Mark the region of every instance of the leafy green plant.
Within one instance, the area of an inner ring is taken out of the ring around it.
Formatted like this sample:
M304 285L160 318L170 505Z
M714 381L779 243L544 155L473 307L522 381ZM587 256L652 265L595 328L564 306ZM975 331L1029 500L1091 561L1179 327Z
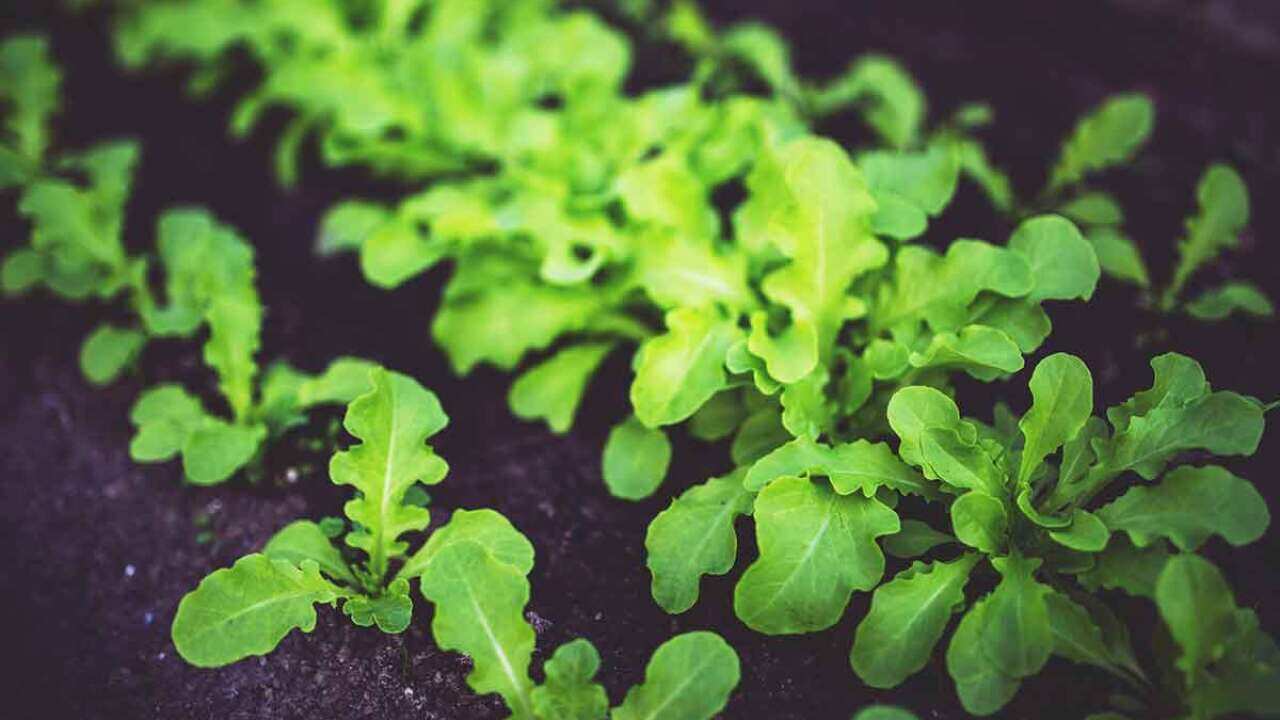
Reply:
M1151 294L1146 301L1166 314L1182 307L1189 315L1202 320L1220 320L1236 312L1267 318L1274 314L1273 304L1257 286L1245 281L1233 281L1207 290L1190 302L1182 303L1180 296L1193 274L1225 250L1235 248L1249 220L1249 196L1244 181L1232 167L1218 163L1207 168L1196 187L1197 213L1186 220L1187 234L1178 244L1178 262L1164 288L1153 287L1151 275L1138 247L1123 229L1124 209L1113 195L1081 185L1089 176L1129 162L1147 142L1154 125L1154 106L1147 96L1134 93L1113 96L1082 118L1064 145L1041 201L1080 224L1096 250L1103 272L1120 281L1134 284Z
M946 661L964 707L980 716L996 712L1016 693L1022 679L1040 672L1052 654L1103 670L1125 684L1123 710L1145 705L1199 719L1246 711L1276 712L1280 706L1274 683L1280 676L1280 653L1251 610L1238 608L1220 573L1210 562L1194 554L1215 534L1235 547L1257 541L1270 523L1266 504L1251 484L1218 465L1168 467L1187 451L1204 451L1224 456L1253 454L1263 432L1263 405L1253 398L1210 388L1198 363L1172 353L1153 359L1154 386L1107 411L1108 422L1093 416L1093 378L1078 357L1059 353L1041 360L1031 378L1032 407L1019 419L1007 414L993 426L962 418L953 400L932 387L914 386L896 392L887 411L903 459L934 483L950 513L951 536L922 526L901 531L929 537L912 555L923 555L933 546L948 548L949 559L916 562L874 591L870 611L858 626L851 653L852 667L866 683L891 688L924 667L955 613L964 613L947 646ZM1130 646L1128 631L1094 593L1105 588L1155 600L1176 672L1166 677L1142 668ZM970 603L965 587L988 568L999 578L993 590ZM788 489L811 481L785 477L771 481L761 497L779 485ZM1117 495L1118 485L1135 477L1141 480ZM835 475L838 467L818 467L815 474Z
M576 640L559 647L544 665L545 682L538 685L527 675L536 636L523 614L529 595L528 576L535 560L532 545L501 515L490 510L458 510L411 555L404 534L425 532L430 520L422 488L442 481L448 466L425 442L448 423L437 397L409 377L377 368L367 375L368 390L349 404L343 426L361 442L334 455L329 470L334 484L352 486L356 496L343 507L350 529L341 520L297 521L277 532L263 548L206 577L179 605L172 627L173 642L183 658L193 665L212 668L270 652L295 628L309 633L315 626L317 604L339 604L355 624L397 634L406 629L412 620L411 580L419 580L421 594L436 607L431 628L439 647L468 654L474 665L467 682L476 692L501 694L515 717L546 720L592 720L605 717L610 706L603 688L594 682L600 658L588 640ZM737 654L714 633L694 632L674 637L657 649L649 663L644 683L633 688L611 715L617 720L645 718L709 718L721 710L740 677Z
M317 133L324 161L331 165L361 164L383 173L415 178L454 173L534 149L554 116L544 105L584 106L615 92L630 63L629 48L623 38L588 12L562 10L547 0L451 0L427 4L394 0L354 3L337 0L276 0L230 3L219 0L181 0L157 3L121 3L116 41L119 56L129 68L147 67L161 60L193 63L192 89L204 93L225 78L236 51L244 51L261 70L262 82L239 104L231 123L237 136L248 134L266 109L282 105L295 115L278 145L276 165L280 178L291 185L297 177L297 154L309 134Z

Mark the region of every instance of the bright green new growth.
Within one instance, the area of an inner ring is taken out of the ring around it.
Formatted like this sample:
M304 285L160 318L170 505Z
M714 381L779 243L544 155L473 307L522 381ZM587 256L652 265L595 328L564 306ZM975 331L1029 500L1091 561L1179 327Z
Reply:
M1142 694L1161 693L1193 717L1210 718L1241 711L1269 712L1276 704L1270 685L1280 678L1280 657L1250 611L1237 611L1217 569L1197 556L1170 554L1170 545L1188 554L1217 534L1234 546L1258 540L1270 522L1264 499L1250 483L1217 466L1167 468L1183 451L1202 450L1221 455L1250 455L1256 448L1263 429L1263 409L1258 401L1210 388L1198 363L1173 353L1154 358L1154 386L1106 412L1109 423L1093 416L1093 379L1084 364L1073 356L1054 353L1037 364L1030 381L1032 406L1018 421L1009 416L994 427L962 418L952 399L933 388L907 387L894 394L887 411L902 458L939 484L938 498L949 504L953 536L972 550L951 561L919 562L875 590L870 611L858 626L850 658L855 672L871 686L893 687L924 666L955 612L963 613L945 653L963 707L977 716L995 713L1013 697L1023 679L1039 672L1052 654L1104 670ZM1103 586L1154 599L1180 652L1189 681L1159 686L1135 659L1126 632L1107 608L1089 594ZM972 574L992 570L1000 577L993 591L970 604L963 592ZM1089 510L1091 500L1115 481L1134 476L1149 483L1132 486L1110 503ZM950 539L924 527L918 554Z
M330 470L334 484L351 485L357 496L344 509L353 526L342 545L363 552L361 561L351 561L330 529L312 521L297 520L276 533L260 552L241 559L232 568L216 571L183 599L173 624L174 642L185 659L199 666L218 666L271 651L294 627L309 633L315 622L314 604L342 602L343 611L359 626L377 625L383 632L401 633L411 622L410 580L430 572L439 558L455 546L476 547L495 564L494 578L509 570L523 579L532 567L533 549L504 517L490 510L456 511L448 524L436 531L415 555L406 559L407 545L397 539L404 531L426 529L428 510L408 503L405 494L412 485L438 483L448 468L424 441L448 422L435 396L410 378L378 368L365 368L359 396L349 404L344 426L362 442L334 455ZM459 571L471 582L488 566ZM394 577L388 575L391 562L403 562ZM495 579L494 586L489 599L499 601Z
M162 462L181 454L186 480L201 486L223 482L258 457L264 442L305 421L304 411L321 404L343 404L363 392L372 363L354 358L338 358L319 376L303 374L282 363L272 364L259 382L256 354L259 348L263 312L254 283L255 275L252 247L231 229L216 222L205 210L170 210L159 218L157 247L165 274L164 293L158 298L146 283L135 284L133 304L141 324L141 331L101 330L92 335L81 355L87 375L96 367L95 343L104 332L126 340L140 333L155 337L191 337L203 327L209 329L202 358L218 377L218 388L232 415L229 421L208 411L201 401L177 385L161 385L142 393L129 416L137 430L129 451L137 462ZM123 357L125 348L107 348L112 357Z

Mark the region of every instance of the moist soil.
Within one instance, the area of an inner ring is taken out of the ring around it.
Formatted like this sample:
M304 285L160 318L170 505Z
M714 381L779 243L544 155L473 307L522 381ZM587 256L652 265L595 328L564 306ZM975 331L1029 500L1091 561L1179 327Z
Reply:
M671 477L655 498L635 504L609 497L599 477L599 452L607 428L624 414L628 368L619 355L593 384L574 431L564 437L513 419L505 406L508 378L487 369L458 380L426 331L448 269L437 269L391 293L369 287L351 257L323 260L311 253L319 213L342 196L394 198L412 188L306 162L299 191L282 191L271 176L270 151L286 116L274 115L246 141L232 141L225 128L234 99L254 78L200 101L184 95L178 70L128 77L113 63L101 14L71 18L44 7L9 11L4 30L46 28L67 71L66 104L55 135L62 150L121 135L143 140L144 156L127 221L128 242L136 251L151 246L156 213L174 205L202 204L244 232L257 248L260 290L267 308L263 356L315 371L336 354L361 354L413 375L437 391L453 420L436 445L453 467L446 483L432 489L434 526L456 508L495 507L528 536L537 550L528 615L538 635L534 668L556 645L578 636L592 639L603 656L602 679L615 703L640 678L651 650L674 633L707 628L723 634L742 656L743 677L724 718L843 719L870 702L893 702L933 719L965 717L939 659L893 692L868 689L851 673L846 653L869 596L859 593L837 627L810 636L769 638L749 632L732 614L732 583L756 552L748 525L740 525L741 559L728 577L707 579L695 609L669 617L650 600L642 543L648 520L684 488L726 468L727 451L678 439ZM323 472L339 412L324 413L268 454L260 480L207 488L185 487L177 464L137 465L128 459L128 407L146 386L173 379L215 397L194 343L156 344L133 373L105 390L88 387L75 366L79 341L112 310L35 296L0 304L0 619L6 663L0 675L7 718L309 718L482 719L506 716L496 696L476 697L466 686L467 660L434 647L428 632L431 609L420 601L412 627L399 637L354 627L338 611L322 608L313 634L292 633L272 654L215 670L192 669L177 656L167 634L178 599L208 573L257 548L289 520L340 514L343 496ZM1233 276L1252 278L1280 298L1280 253L1273 239L1280 220L1280 116L1272 98L1280 64L1280 8L1266 3L1131 0L1096 3L956 3L718 2L706 3L719 21L756 17L775 24L793 43L799 68L809 77L835 74L855 55L874 49L899 57L927 88L935 121L967 100L988 100L998 115L987 146L1020 188L1039 187L1049 160L1078 115L1112 92L1134 89L1152 94L1159 110L1155 140L1136 164L1103 183L1120 196L1154 275L1167 278L1197 177L1209 161L1226 160L1241 170L1254 194L1254 222L1243 248L1204 273L1203 284ZM1170 349L1200 358L1216 384L1270 399L1280 393L1275 325L1239 319L1207 326L1142 310L1135 291L1105 281L1091 304L1051 307L1056 330L1038 356L1058 350L1080 354L1094 370L1099 404L1115 404L1150 382L1149 356ZM1080 718L1117 689L1100 673L1055 660L1006 707L1003 717ZM1280 630L1273 569L1280 532L1251 546L1213 554L1233 580L1241 605L1257 606L1269 631ZM1010 229L966 186L931 238L970 236L1002 241ZM1268 437L1254 459L1228 462L1276 504L1280 438ZM989 408L997 395L1019 408L1029 401L1021 378L1008 384L962 386L962 407ZM1143 653L1151 634L1151 606L1116 597ZM641 51L642 84L680 76L667 51ZM853 144L866 138L857 119L841 116L822 129ZM9 247L26 233L8 201L0 224Z

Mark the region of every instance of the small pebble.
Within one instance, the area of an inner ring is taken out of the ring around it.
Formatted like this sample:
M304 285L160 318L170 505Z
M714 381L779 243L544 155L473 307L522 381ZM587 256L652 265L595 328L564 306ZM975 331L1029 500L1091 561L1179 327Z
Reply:
M143 618L144 620L144 624L148 626L152 624L154 620L154 613L149 611L145 612Z
M124 575L127 577L133 577L136 572L136 567L132 564L127 564L124 569Z

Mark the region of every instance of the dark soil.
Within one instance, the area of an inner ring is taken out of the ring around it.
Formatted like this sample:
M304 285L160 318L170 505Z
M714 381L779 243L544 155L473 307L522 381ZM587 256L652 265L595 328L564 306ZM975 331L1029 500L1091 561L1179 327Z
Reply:
M843 718L873 700L899 703L931 719L964 717L939 662L892 692L871 691L852 675L846 655L868 597L859 594L838 627L809 637L767 638L749 632L732 616L732 582L756 551L744 525L740 562L730 577L706 580L698 607L683 616L668 617L649 599L642 540L648 520L682 489L725 467L724 449L680 443L669 482L655 498L635 505L608 497L599 478L598 455L605 429L625 411L626 362L615 361L594 386L575 432L563 438L512 419L505 406L506 378L487 371L456 380L425 330L446 271L440 269L390 294L371 289L349 258L321 261L310 252L319 213L338 198L354 194L393 197L402 190L355 173L305 167L301 193L282 192L270 176L269 154L282 117L239 144L224 131L234 92L198 102L183 95L175 71L128 78L115 69L99 15L73 21L47 9L21 7L0 12L5 28L52 28L56 55L68 67L67 106L56 134L63 149L128 134L144 140L144 161L127 223L130 245L149 247L157 211L178 204L204 204L245 233L258 248L261 291L269 311L263 355L314 370L337 354L360 354L416 376L439 393L453 420L437 445L454 470L432 495L437 524L455 507L494 507L530 537L538 552L529 615L537 630L539 658L567 638L587 636L602 650L604 682L615 702L638 679L653 648L675 632L709 627L723 634L741 654L744 677L725 718ZM505 716L499 701L474 696L465 686L466 660L433 648L425 606L402 637L357 628L327 608L312 635L292 634L270 655L214 671L191 669L176 656L167 634L177 600L206 574L257 548L289 519L339 514L343 495L323 475L325 456L292 441L270 454L262 482L205 489L182 487L177 465L141 466L129 461L127 410L142 388L172 377L214 393L193 345L151 347L138 372L105 391L89 388L74 361L80 339L110 311L39 297L0 304L0 623L4 657L0 688L7 717L243 719L248 718L493 718ZM1280 298L1280 209L1280 110L1273 102L1280 63L1280 7L1268 2L1126 0L1103 3L957 3L737 2L708 2L717 19L758 16L781 27L807 75L832 74L863 50L881 50L900 57L927 87L936 120L965 100L987 99L998 111L989 147L1022 188L1038 186L1056 146L1080 113L1111 92L1136 88L1154 95L1159 113L1155 142L1133 169L1110 179L1156 276L1166 277L1197 178L1208 161L1227 160L1243 172L1254 194L1255 218L1247 247L1204 274L1252 278ZM1062 349L1082 355L1095 371L1100 403L1112 404L1149 383L1148 356L1168 349L1200 358L1218 385L1270 398L1280 394L1275 324L1235 321L1208 326L1140 311L1133 291L1107 283L1089 305L1052 308L1056 331L1041 354ZM1056 660L1010 704L1004 716L1082 718L1114 689L1103 676ZM1259 605L1265 625L1280 631L1273 570L1280 532L1248 548L1217 553L1244 605ZM966 188L936 237L967 235L1002 240L1008 229L992 217L973 188ZM1253 460L1229 463L1276 503L1280 442L1272 436ZM995 392L1024 407L1026 393L1015 384L963 388L969 408L990 405ZM824 129L852 142L863 133L854 119L842 117ZM7 201L0 227L10 239L24 234ZM299 436L323 436L332 412ZM1152 608L1133 603L1127 614L1150 618Z

